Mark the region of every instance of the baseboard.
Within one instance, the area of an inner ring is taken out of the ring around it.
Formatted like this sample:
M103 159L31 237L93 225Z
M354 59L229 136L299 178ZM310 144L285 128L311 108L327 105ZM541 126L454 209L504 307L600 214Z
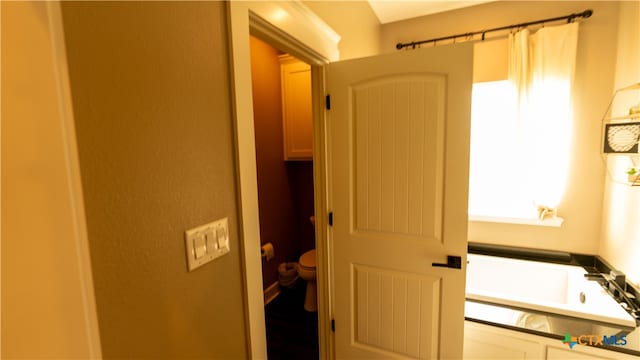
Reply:
M280 293L280 287L278 281L276 281L273 283L265 289L264 290L264 302L265 306L268 304L277 297Z

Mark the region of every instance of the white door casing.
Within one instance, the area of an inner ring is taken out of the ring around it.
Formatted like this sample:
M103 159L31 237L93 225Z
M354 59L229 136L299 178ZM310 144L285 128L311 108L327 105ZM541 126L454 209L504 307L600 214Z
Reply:
M232 66L234 124L236 139L236 145L239 211L246 309L247 341L249 356L254 359L265 359L267 355L262 280L256 170L249 39L250 32L261 35L272 44L313 65L320 65L339 58L338 43L341 37L301 2L243 1L228 1L229 35ZM327 268L326 234L325 187L323 166L325 153L323 141L314 141L314 185L316 189L316 223L318 302L320 356L326 359L332 352L331 334L329 326L329 312ZM322 118L322 109L314 100L314 137L324 140L323 123L315 120ZM322 67L312 68L312 85L315 93L324 83Z
M460 44L333 63L327 65L327 85L332 107L327 113L327 124L329 159L329 207L334 213L334 226L330 232L333 272L333 306L335 321L335 358L462 358L464 319L465 265L461 270L435 266L431 263L447 263L447 255L461 256L462 264L466 264L467 210L470 108L472 74L472 45Z
M25 1L21 2L2 2L2 91L2 217L2 318L1 357L6 358L67 358L102 359L98 319L95 299L79 162L60 2Z

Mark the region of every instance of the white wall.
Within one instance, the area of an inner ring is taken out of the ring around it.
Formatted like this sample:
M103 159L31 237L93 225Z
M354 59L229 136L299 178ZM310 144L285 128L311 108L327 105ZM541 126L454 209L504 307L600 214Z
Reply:
M638 258L640 254L640 187L631 187L622 183L615 182L607 175L604 197L601 240L599 250L599 254L613 265L625 272L631 281L640 287L640 262ZM640 83L640 1L629 1L620 3L620 20L618 28L618 42L615 82L615 90L636 83ZM616 114L625 113L630 106L640 102L640 89L619 94L616 98L612 111ZM608 165L614 179L625 178L624 174L631 163L631 158L624 156L610 156ZM640 166L640 156L634 156L636 166Z
M2 321L1 330L2 350L1 357L5 359L17 358L98 359L101 354L86 233L73 121L71 112L59 10L58 4L42 2L2 2L2 140L2 235Z
M581 12L589 8L594 10L594 16L580 23L580 30L574 88L574 137L572 147L570 176L565 197L559 206L560 216L566 220L560 228L505 224L470 222L468 241L527 247L559 250L594 254L598 252L605 168L600 155L600 118L608 103L613 86L619 2L565 1L552 2L544 1L500 1L434 15L382 25L381 42L381 52L394 52L396 43L443 36ZM506 65L504 49L488 50L488 54L502 54L492 59L476 57L476 71L480 68L477 61L493 64L497 67ZM486 79L501 73L495 67L492 74L474 75L476 79Z

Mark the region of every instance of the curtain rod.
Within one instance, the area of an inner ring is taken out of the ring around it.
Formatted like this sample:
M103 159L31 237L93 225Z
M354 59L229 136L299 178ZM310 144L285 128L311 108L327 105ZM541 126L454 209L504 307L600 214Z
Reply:
M407 43L398 43L395 47L399 50L410 46L413 50L419 45L432 42L435 43L444 40L449 40L464 37L469 38L475 35L482 34L481 40L485 40L485 34L489 32L508 30L516 28L523 28L528 26L563 20L567 20L568 24L572 22L577 18L590 18L593 14L593 10L589 9L582 12L563 16L516 24L505 26L484 30L465 33L449 36Z

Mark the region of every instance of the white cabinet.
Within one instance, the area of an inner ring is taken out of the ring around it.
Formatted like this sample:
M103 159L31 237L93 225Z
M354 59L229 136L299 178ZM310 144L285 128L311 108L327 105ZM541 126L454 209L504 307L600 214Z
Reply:
M584 346L580 347L575 347L574 349L570 349L566 346L563 347L555 345L548 345L546 350L546 359L551 360L613 360L637 358L631 357L627 355L616 352Z
M492 326L465 321L465 331L463 347L463 357L470 360L475 359L543 359L543 348L537 336Z
M281 65L281 81L283 122L284 160L312 160L312 111L311 88L311 73L309 65L289 55L281 55L279 58Z
M580 360L605 360L640 359L640 357L604 349L578 345L571 349L560 340L530 334L518 331L510 330L494 326L465 321L464 348L464 359L470 360L479 359L522 359L561 360L573 359Z

